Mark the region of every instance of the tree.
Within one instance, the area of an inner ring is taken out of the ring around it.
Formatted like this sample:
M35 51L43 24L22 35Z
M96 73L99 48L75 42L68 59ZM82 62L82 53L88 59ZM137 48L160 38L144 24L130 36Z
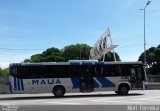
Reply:
M9 74L8 68L4 69L1 69L0 67L0 75L3 76L8 76Z
M86 44L75 44L77 45L72 45L66 46L62 49L65 60L65 61L72 60L81 60L79 59L84 60L88 60L89 58L90 51L91 47Z
M43 59L42 54L34 54L36 55L32 55L31 58L31 62L43 62Z
M49 48L45 51L40 54L36 54L31 56L31 59L25 59L24 62L57 62L64 61L63 55L61 51L59 49L52 47L54 48Z
M160 48L156 48L154 52L155 54L155 59L157 62L157 64L160 64Z
M149 72L149 73L154 74L160 74L160 45L157 47L152 47L147 50L146 51L146 60ZM142 53L139 57L138 61L140 61L144 62L144 53Z
M106 54L105 55L105 60L103 61L115 61L114 59L114 55L113 52L109 51L111 52L109 52ZM119 57L118 53L115 52L116 61L120 61L121 61L120 59L120 55ZM103 56L100 60L101 62L103 60Z
M49 48L45 51L39 54L36 54L32 55L30 59L25 59L24 62L58 62L72 60L87 60L89 59L90 51L91 47L89 45L85 44L78 44L74 45L70 45L66 46L61 50L60 50L57 48ZM111 52L110 52L106 54L105 61L114 61L113 53ZM116 53L115 53L117 61L120 61L120 58L118 54Z
M151 65L158 64L160 61L160 48L151 47L151 49L150 47L147 51L146 49L146 61L148 66L151 67L153 66ZM140 61L144 62L144 53L142 53L139 58L138 61Z
M146 51L146 61L148 66L150 67L156 62L155 58L156 59L155 51L155 47L152 47L147 50ZM142 53L139 58L138 61L140 61L144 62L144 53Z
M64 61L62 52L57 48L50 48L48 49L42 53L42 61L47 62L52 62L56 61L57 62Z
M25 59L24 61L25 63L30 62L32 62L31 59Z

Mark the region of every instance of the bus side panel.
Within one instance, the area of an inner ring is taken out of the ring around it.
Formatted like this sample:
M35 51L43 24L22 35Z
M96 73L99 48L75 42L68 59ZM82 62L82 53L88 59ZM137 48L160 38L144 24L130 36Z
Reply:
M27 87L30 88L31 91L29 92L34 93L51 93L53 92L53 88L58 85L60 85L64 86L64 87L67 93L68 92L76 92L80 90L77 90L77 88L74 89L73 86L73 82L72 84L71 78L46 78L44 79L29 79L27 80L26 78L26 83L25 81Z
M14 77L10 77L10 79L11 89L12 93L52 93L53 88L57 85L61 85L65 87L67 93L68 92L79 92L79 85L78 87L79 82L79 78L55 78L39 79L19 79Z
M76 78L61 78L60 81L61 79L61 84L65 87L66 91L66 93L75 92L79 92L80 90L79 91L80 78L78 77L74 77Z
M10 76L9 80L10 78L10 84L12 93L24 93L29 92L27 90L29 89L24 87L27 85L24 84L24 80L22 79L17 78Z
M128 80L123 80L123 82L120 76L118 77L96 77L92 78L95 80L93 81L97 83L95 84L94 82L94 91L117 91L118 89L119 84L121 83L125 83L129 84Z
M11 85L11 89L13 93L52 93L54 86L58 85L62 85L66 89L66 93L73 92L80 92L79 83L80 85L80 78L57 78L39 79L20 79L12 77L10 77ZM119 84L124 83L130 84L129 83L127 80L122 80L121 77L94 77L93 79L93 83L94 91L117 91L118 89Z

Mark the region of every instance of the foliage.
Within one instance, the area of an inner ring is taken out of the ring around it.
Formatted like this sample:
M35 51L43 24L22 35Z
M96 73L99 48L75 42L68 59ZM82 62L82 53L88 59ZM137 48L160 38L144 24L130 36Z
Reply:
M147 50L146 51L146 60L149 71L149 73L154 74L160 74L160 45L157 47L152 47ZM144 53L142 53L139 58L138 60L144 62Z
M0 76L8 76L9 74L8 68L5 69L1 69L0 67Z
M58 49L53 47L54 48L49 48L45 51L40 54L38 54L32 55L30 59L25 59L24 62L55 62L56 61L57 62L64 61L62 52Z
M108 52L105 56L105 60L103 61L115 61L114 59L114 55L113 52ZM115 51L115 56L116 60L117 61L121 61L119 56ZM101 62L103 60L103 56L100 60Z
M30 59L25 59L24 62L58 62L72 60L88 60L89 58L90 51L91 47L89 45L85 44L76 44L74 45L70 45L66 46L62 49L60 50L56 48L52 47L54 48L49 48L45 51L40 54L36 54L32 55ZM106 54L105 61L114 61L113 53L111 52L110 52ZM115 53L117 60L120 61L120 58L118 54L116 53Z
M77 45L73 45L65 46L63 50L63 54L65 59L65 61L72 60L79 60L77 59L84 60L88 60L89 58L90 51L91 47L85 44L75 44Z

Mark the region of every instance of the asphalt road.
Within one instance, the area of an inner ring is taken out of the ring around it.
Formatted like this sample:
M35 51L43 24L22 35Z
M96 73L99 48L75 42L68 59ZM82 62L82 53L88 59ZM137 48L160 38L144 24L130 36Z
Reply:
M1 110L5 107L16 107L15 110L17 107L17 111L29 111L33 110L46 111L107 111L105 110L116 111L116 110L123 111L134 111L134 106L137 110L135 111L138 111L137 107L137 105L139 109L140 106L149 105L159 107L159 111L160 111L160 90L146 90L144 91L130 91L129 95L123 96L117 95L113 92L107 92L87 93L73 93L67 94L62 98L57 98L53 96L54 95L48 93L46 94L6 94L0 95L0 105L2 105L0 109ZM132 108L133 105L133 110Z

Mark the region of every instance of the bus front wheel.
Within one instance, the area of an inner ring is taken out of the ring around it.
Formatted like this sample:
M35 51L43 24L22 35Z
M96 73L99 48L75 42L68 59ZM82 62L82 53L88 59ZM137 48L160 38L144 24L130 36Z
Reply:
M64 96L65 92L65 88L62 86L55 86L53 89L53 93L55 96L56 97L60 97Z
M129 86L124 84L122 85L120 85L118 89L117 94L123 95L127 95L129 91Z

